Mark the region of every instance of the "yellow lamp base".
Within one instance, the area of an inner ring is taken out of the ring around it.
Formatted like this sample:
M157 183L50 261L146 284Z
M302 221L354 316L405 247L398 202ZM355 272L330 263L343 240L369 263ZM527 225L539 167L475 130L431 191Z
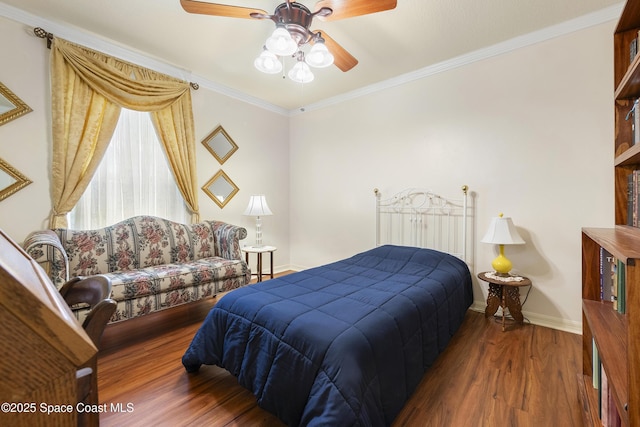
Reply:
M499 275L508 276L512 268L512 264L510 260L507 259L504 255L504 245L499 245L500 252L498 256L493 260L491 264L493 268Z

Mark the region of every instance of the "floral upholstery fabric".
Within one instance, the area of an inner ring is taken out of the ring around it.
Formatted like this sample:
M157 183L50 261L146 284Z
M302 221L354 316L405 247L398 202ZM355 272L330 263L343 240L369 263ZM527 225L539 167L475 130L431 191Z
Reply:
M206 221L196 224L188 225L150 216L137 216L102 229L81 231L65 229L47 230L31 234L24 243L25 249L38 262L49 262L49 273L55 285L59 287L72 277L102 274L110 279L112 286L112 298L119 304L110 322L116 322L204 298L249 284L251 273L240 251L240 241L246 237L246 229L219 221ZM81 318L83 310L75 310Z

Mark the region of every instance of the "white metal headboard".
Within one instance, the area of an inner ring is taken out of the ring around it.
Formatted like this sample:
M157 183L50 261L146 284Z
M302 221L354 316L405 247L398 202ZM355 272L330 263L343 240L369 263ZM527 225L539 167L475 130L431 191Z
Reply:
M465 184L462 188L462 198L446 198L438 195L429 190L415 189L408 189L401 192L388 199L382 200L382 194L378 189L374 189L376 200L376 247L385 244L391 244L429 248L452 254L467 262L471 261L467 257L468 245L469 207L467 202L468 194L468 188Z

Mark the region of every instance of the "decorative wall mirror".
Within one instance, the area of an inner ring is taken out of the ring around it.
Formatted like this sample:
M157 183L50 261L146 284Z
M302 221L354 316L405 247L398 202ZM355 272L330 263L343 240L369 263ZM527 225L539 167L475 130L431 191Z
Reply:
M220 208L223 208L239 190L239 189L227 175L224 171L220 170L201 188Z
M202 142L211 154L222 164L239 148L223 128L222 126L218 126L212 133L205 138Z
M0 82L0 126L27 113L33 110L19 98L5 86Z
M27 178L6 162L0 158L0 200L3 200L21 189L31 183L33 182Z

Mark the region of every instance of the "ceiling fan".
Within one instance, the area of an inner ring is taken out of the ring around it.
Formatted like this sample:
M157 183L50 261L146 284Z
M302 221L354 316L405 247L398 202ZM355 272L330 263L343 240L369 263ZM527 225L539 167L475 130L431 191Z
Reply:
M193 0L180 0L181 5L185 11L190 13L237 18L272 20L276 25L276 29L271 37L266 42L264 51L255 63L257 69L269 73L279 73L283 67L277 56L293 56L298 61L289 74L292 80L305 83L314 79L307 64L319 68L335 64L342 72L350 71L359 61L323 31L310 30L313 19L317 17L324 21L337 20L394 9L397 5L397 0L321 0L316 3L314 12L299 2L287 0L276 7L272 15L263 10L245 7L204 2ZM299 48L308 43L314 46L307 55Z

